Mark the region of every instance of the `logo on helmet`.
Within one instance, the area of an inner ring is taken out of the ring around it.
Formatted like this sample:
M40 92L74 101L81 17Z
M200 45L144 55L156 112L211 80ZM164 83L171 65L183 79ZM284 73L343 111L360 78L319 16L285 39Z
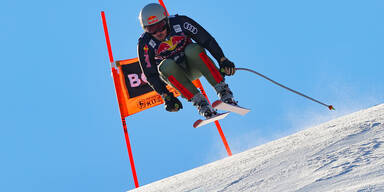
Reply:
M147 20L149 25L150 25L158 21L158 20L157 16L150 16L150 18L149 16Z

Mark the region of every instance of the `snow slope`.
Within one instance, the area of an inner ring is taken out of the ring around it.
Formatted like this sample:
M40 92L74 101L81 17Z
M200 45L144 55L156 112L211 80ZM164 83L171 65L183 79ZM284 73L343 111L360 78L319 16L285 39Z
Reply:
M212 191L216 192L229 191L247 191L251 192L260 191L317 191L354 191L358 192L377 191L384 191L384 103L328 122L305 130L292 135L257 147L249 150L186 172L146 185L131 191L135 192L141 191L150 192L199 192Z

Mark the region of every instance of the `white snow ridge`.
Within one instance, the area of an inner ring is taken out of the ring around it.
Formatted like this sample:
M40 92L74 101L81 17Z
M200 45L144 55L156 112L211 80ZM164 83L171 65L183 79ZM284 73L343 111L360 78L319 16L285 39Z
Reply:
M384 191L384 103L377 106L348 115L302 131L295 134L257 147L249 150L171 177L146 185L131 191L135 192L222 192L226 191L231 192L262 192L277 191L288 192L292 191L301 192L311 191L316 192L337 192L352 191L357 192Z

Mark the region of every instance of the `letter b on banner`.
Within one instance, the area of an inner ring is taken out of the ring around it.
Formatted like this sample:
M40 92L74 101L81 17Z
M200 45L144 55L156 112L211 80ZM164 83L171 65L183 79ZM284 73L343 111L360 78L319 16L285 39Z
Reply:
M133 63L129 60L126 61L129 63L124 63L126 60L122 61L119 61L119 68L123 75L126 87L128 92L129 98L132 98L137 97L150 92L154 90L149 86L149 85L145 76L141 69L138 61L136 59Z
M146 84L148 83L145 75L143 74L145 73L141 73L141 78L139 78L139 75L135 74L128 74L127 76L129 81L130 87L135 88L133 87L138 87L142 84Z

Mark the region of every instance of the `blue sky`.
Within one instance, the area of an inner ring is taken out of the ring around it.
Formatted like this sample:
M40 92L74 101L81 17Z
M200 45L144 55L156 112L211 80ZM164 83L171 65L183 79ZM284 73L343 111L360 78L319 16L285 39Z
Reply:
M141 8L152 1L67 1L63 2L43 1L8 1L2 2L0 40L2 67L0 78L1 126L0 191L123 191L134 188L128 157L109 65L100 12L105 10L114 56L116 60L136 58L136 42L142 32L137 17ZM218 41L227 57L239 67L251 68L281 83L336 107L336 111L330 112L324 107L293 94L251 73L240 71L233 77L227 79L240 105L253 109L244 117L232 114L221 122L225 134L232 151L236 153L347 113L382 103L384 98L383 57L384 49L383 2L378 0L368 1L297 1L187 1L165 0L169 12L188 15L205 27ZM177 113L168 113L160 106L126 118L140 186L226 157L226 152L214 125L193 129L192 124L199 116L193 106L183 100L184 109ZM202 81L212 101L217 97L206 81Z

